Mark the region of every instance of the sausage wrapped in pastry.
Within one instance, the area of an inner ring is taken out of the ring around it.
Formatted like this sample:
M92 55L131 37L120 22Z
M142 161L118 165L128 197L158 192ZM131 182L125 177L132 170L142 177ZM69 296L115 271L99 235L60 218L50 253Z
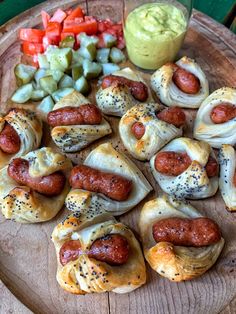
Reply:
M222 147L220 150L219 156L220 168L220 174L219 187L227 209L230 211L236 211L236 153L233 147L229 145L225 144L226 145L222 145Z
M198 108L202 102L209 94L209 88L207 79L205 75L199 65L193 60L185 56L175 63L168 63L160 68L152 75L151 80L151 84L152 88L163 103L168 106L177 106L185 108Z
M204 217L199 213L190 205L182 201L178 201L171 197L166 195L157 198L146 203L141 211L139 223L145 258L153 269L162 276L177 282L195 278L203 274L215 263L221 252L224 245L224 240L221 236L220 230L217 224L210 219Z
M129 68L125 68L112 74L113 75L106 76L102 79L102 83L96 95L97 104L103 113L120 117L124 115L127 110L128 110L136 104L142 102L147 102L152 101L152 97L150 92L144 81L139 74L133 71Z
M176 197L183 198L197 199L210 197L215 194L218 188L218 164L214 152L211 148L210 145L205 142L192 140L192 139L182 137L182 138L175 139L168 144L155 155L152 158L150 162L151 168L154 176L163 191Z
M181 108L175 107L167 108L157 103L149 103L147 104L142 104L136 105L126 112L126 114L121 118L119 126L119 132L124 145L130 153L131 155L140 160L148 160L160 149L171 140L182 135L182 127L185 123L185 115Z
M83 211L89 208L92 212L100 208L114 215L119 215L126 212L138 204L152 189L152 188L142 173L130 159L115 150L110 143L106 143L99 146L90 153L85 160L83 165L80 165L73 168L70 177L70 182L72 189L66 199L66 205L69 210L78 211Z
M222 144L229 144L234 145L236 142L236 89L231 88L227 87L223 87L215 91L208 97L204 101L201 105L197 113L194 126L194 136L196 139L203 140L207 142L213 147L220 148Z
M130 229L123 224L118 222L111 216L107 214L97 215L89 212L83 214L75 213L67 217L63 222L56 226L52 234L52 240L55 246L58 266L57 271L57 280L61 287L67 291L74 294L99 293L110 291L118 293L123 293L130 292L144 284L146 280L146 271L143 257L140 246L138 242Z
M55 216L63 206L65 198L69 190L69 185L66 179L66 171L70 170L72 167L71 161L64 156L54 152L50 147L45 147L29 153L21 158L14 158L9 165L3 168L0 172L0 205L2 212L6 219L11 219L18 222L25 223L34 223L49 220Z
M40 120L36 117L35 113L22 109L16 108L11 110L5 117L0 117L0 168L6 165L11 159L15 157L19 157L26 154L31 151L38 148L41 142L42 134L42 124Z
M48 122L53 128L51 131L52 138L55 143L63 152L70 153L76 152L87 146L94 141L106 135L110 134L112 130L108 122L103 117L98 107L92 104L81 94L75 91L64 97L54 106L53 111L49 112L47 118Z

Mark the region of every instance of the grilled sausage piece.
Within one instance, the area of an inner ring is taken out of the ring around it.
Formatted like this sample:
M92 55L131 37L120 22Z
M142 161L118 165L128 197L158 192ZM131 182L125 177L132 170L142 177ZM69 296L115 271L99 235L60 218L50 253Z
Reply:
M48 124L52 126L53 127L57 126L76 125L96 125L101 123L102 121L102 116L101 112L97 106L90 104L85 104L78 107L70 107L70 106L62 108L49 112L47 118Z
M4 153L11 154L16 154L20 149L21 144L20 137L12 126L6 122L5 123L4 127L2 130L0 134L0 148Z
M136 122L132 125L131 130L131 131L138 140L142 138L145 132L145 125L144 127L143 123L139 122Z
M189 156L185 153L178 153L170 151L164 151L166 152L162 152L158 153L155 159L155 169L159 172L166 175L173 176L177 176L181 174L183 172L190 166L192 161Z
M176 217L174 218L168 218L158 221L153 225L152 229L154 238L156 242L169 242L175 245L182 246L189 246L198 247L207 246L218 242L221 238L221 234L219 226L212 220L208 218L197 218L193 219L181 218Z
M8 167L8 175L13 179L19 184L28 186L39 193L43 194L47 196L54 196L59 195L62 191L64 187L65 183L65 178L64 174L58 171L54 173L47 176L39 177L31 177L29 174L29 162L22 158L17 158L12 160Z
M215 106L211 112L210 116L213 123L218 124L227 122L232 119L236 117L236 107L233 105L229 103L222 103L216 106Z
M199 92L201 85L200 87L200 82L198 78L198 77L182 68L178 67L178 69L176 69L173 75L172 79L175 85L183 92L187 94L196 94Z
M147 100L148 96L148 90L146 85L142 82L133 81L123 77L113 75L109 75L105 77L104 77L102 81L102 85L101 85L103 89L107 88L113 85L125 85L129 88L132 95L135 99L141 102L143 102Z
M104 172L84 165L80 165L73 168L70 175L69 181L72 188L78 189L82 189L94 192L101 193L114 200L123 201L127 200L132 188L132 181L125 178L119 175L111 173Z
M81 248L81 244L79 240L72 240L65 242L61 248L59 253L60 261L63 266L69 262L75 260L82 254L88 254L89 257L101 261L105 262L111 265L121 265L126 263L128 259L129 255L129 246L128 242L124 236L117 234L110 234L105 236L94 241L91 246L88 252L83 252Z
M184 112L181 108L177 107L169 107L171 108L166 108L156 114L157 118L168 123L172 124L178 128L182 126L186 123L186 117Z

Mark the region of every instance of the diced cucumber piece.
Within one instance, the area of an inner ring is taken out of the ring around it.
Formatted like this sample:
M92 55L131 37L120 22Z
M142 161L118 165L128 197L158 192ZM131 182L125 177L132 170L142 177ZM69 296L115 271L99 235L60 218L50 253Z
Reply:
M47 76L48 74L48 70L46 69L41 68L43 69L38 69L34 76L34 78L36 82L37 85L36 88L39 86L39 80L43 77Z
M51 50L53 51L49 54L48 60L50 64L50 69L55 70L60 70L63 72L70 67L72 60L72 52L71 48L58 48L58 49Z
M89 59L87 60L93 61L96 57L96 55L97 51L95 46L92 42L85 47L83 46L82 45L78 51L81 57L85 58L83 59Z
M65 74L61 79L58 86L60 90L61 89L71 87L72 87L74 86L74 82L72 78L68 75Z
M43 90L33 90L31 96L31 100L36 101L42 100L46 95L47 97L47 93Z
M76 65L72 66L72 77L74 81L75 81L83 75L83 66L81 65Z
M103 38L105 46L105 47L110 48L116 45L117 43L117 41L116 37L108 33L103 33Z
M78 50L72 50L72 65L74 64L81 65L83 62L84 58L80 55Z
M92 62L88 60L84 60L83 64L83 68L84 76L86 79L90 79L98 77L102 70L102 66L98 63Z
M109 60L110 48L100 48L102 49L98 49L97 52L96 60L100 63L108 63Z
M30 100L33 89L32 83L28 83L28 84L22 86L17 89L11 98L12 101L18 103L24 103Z
M62 98L65 96L66 96L74 91L74 88L62 88L64 89L59 89L52 94L52 96L55 102L57 102Z
M21 86L30 82L33 79L35 72L36 74L37 68L34 67L29 65L21 64L17 64L14 69L15 77L16 77L16 81L18 86Z
M51 75L43 77L39 81L39 83L42 89L49 94L51 94L57 90L57 82L54 80L52 75Z
M47 56L44 54L38 54L38 59L39 67L45 69L49 69L50 67L49 63L47 59Z
M99 40L97 36L89 36L85 33L84 32L77 35L77 41L81 42L80 43L80 46L86 47L90 44L92 43L93 44L96 46L98 44Z
M74 46L75 40L74 36L70 36L72 35L68 36L61 41L59 45L60 48L73 48Z
M111 74L116 71L120 70L120 68L117 64L109 63L104 63L103 65L102 63L103 75L107 75Z
M119 63L125 61L125 56L123 52L119 49L115 47L112 47L111 50L110 55L110 59L112 62L113 63Z
M51 69L47 71L47 75L51 75L56 82L58 83L60 81L64 74L64 72L59 70L54 69L54 70Z
M90 86L88 82L84 76L81 76L75 83L75 89L79 92L83 94L87 94L90 90Z
M52 110L54 106L54 102L51 96L46 96L48 97L45 97L39 105L38 104L37 110L41 112L43 115L45 119L47 115L51 110L52 112Z

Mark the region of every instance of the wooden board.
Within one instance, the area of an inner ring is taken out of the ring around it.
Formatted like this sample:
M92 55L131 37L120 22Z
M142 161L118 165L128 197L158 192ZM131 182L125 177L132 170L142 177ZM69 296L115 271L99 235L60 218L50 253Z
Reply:
M56 258L53 245L50 240L50 236L55 225L60 222L67 213L65 209L60 212L55 219L45 223L34 225L22 225L0 218L0 278L7 287L0 285L0 313L28 313L20 302L35 313L62 313L101 314L110 313L114 314L135 313L195 313L236 313L235 305L236 293L236 215L226 211L219 193L214 198L191 202L204 214L216 220L221 226L226 243L222 254L215 266L203 276L195 280L181 283L172 283L158 275L147 266L148 279L146 285L129 294L121 295L113 293L106 293L99 295L74 296L63 291L56 282ZM211 91L223 86L236 86L236 40L235 35L204 15L194 11L189 30L182 50L179 55L187 55L196 59L204 70L209 80ZM16 87L13 72L14 65L20 61L20 44L17 38L18 28L36 26L40 23L40 11L43 7L47 11L52 12L58 7L68 7L79 2L71 0L67 1L58 0L47 2L26 12L0 28L0 81L1 113L5 112L11 105L7 100ZM121 16L122 1L89 1L87 6L85 2L79 1L89 10L89 14L97 14L119 20ZM119 118L107 117L113 128L113 134L95 143L77 155L75 159L79 161L83 160L91 149L103 142L110 141L120 152L125 150L120 141L117 130ZM140 209L143 205L144 201L119 219L129 225L134 231L138 238L138 230L137 223ZM151 174L148 163L134 161L150 181L155 191L148 196L145 201L151 199L160 191ZM192 110L187 112L189 120L189 124L185 134L191 136L191 122L195 112ZM49 144L49 130L45 129L46 144ZM150 75L145 72L144 76L148 79ZM89 98L94 101L94 92ZM6 287L15 295L10 294ZM95 83L93 91L97 89Z

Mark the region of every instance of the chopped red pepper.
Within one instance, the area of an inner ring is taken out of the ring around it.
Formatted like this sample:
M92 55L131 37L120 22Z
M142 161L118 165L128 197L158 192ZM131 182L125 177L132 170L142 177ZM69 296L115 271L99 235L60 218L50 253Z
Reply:
M50 19L50 15L46 12L45 11L41 11L41 15L44 28L45 30L47 27L48 23Z
M22 44L22 52L27 55L31 55L32 56L39 53L43 53L44 52L44 48L43 44L39 43L34 43L26 41L23 41Z
M79 5L78 7L71 11L71 13L68 13L68 15L66 19L66 21L73 20L76 18L83 18L84 16L84 14L82 9Z
M64 25L63 32L71 32L75 34L80 34L78 33L84 32L88 35L93 35L97 33L97 23L96 19L92 18L90 18L90 19L83 22L71 21L64 21Z
M42 43L42 40L45 34L45 32L44 30L34 29L21 29L20 32L19 36L21 40L27 41L35 43Z
M63 10L59 9L58 8L50 20L50 22L55 22L62 23L67 16L67 15Z

